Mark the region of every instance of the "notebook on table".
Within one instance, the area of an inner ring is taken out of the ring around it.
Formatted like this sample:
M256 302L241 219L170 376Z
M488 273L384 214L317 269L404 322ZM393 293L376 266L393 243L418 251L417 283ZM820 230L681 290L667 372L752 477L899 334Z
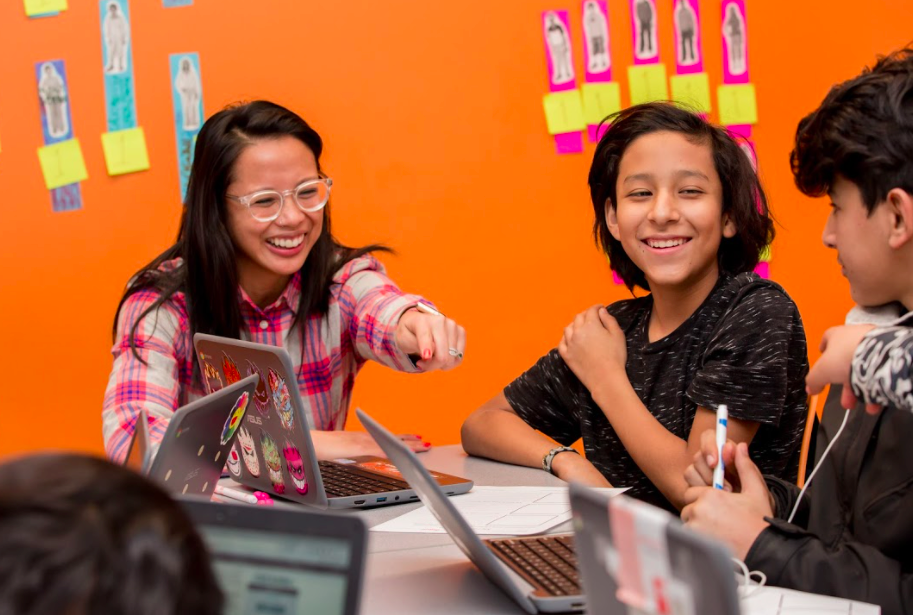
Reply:
M237 445L229 454L231 478L244 485L301 503L322 508L363 508L416 501L418 497L396 467L387 459L371 456L359 456L343 459L318 461L310 432L310 412L306 410L300 396L296 375L287 352L283 348L197 333L194 337L194 345L201 370L211 391L241 379L242 374L261 376L253 397L251 407L239 430ZM470 491L473 484L470 480L433 471L434 478L448 496Z
M175 411L170 420L157 452L154 456L149 437L146 411L142 409L138 417L125 460L125 465L155 480L173 494L211 497L213 493L245 415L249 411L259 378L255 375L243 379L213 395L203 397Z
M361 410L356 410L360 421L414 489L420 498L459 547L480 571L528 613L578 612L583 610L584 602L577 574L573 535L545 535L499 539L480 539L415 454L394 435Z
M181 502L190 515L208 548L215 572L226 599L225 615L267 614L272 615L357 615L364 577L367 527L355 516L331 514L303 509L277 508L224 504L182 497Z

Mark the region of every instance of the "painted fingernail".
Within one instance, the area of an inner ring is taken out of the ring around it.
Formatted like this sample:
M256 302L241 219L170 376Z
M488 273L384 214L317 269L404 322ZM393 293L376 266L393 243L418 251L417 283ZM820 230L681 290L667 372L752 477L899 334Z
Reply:
M424 349L422 355L423 359L427 360L431 358L431 354L432 354L430 349Z
M426 447L427 448L431 446L431 443L427 442L425 444L424 442L424 447Z

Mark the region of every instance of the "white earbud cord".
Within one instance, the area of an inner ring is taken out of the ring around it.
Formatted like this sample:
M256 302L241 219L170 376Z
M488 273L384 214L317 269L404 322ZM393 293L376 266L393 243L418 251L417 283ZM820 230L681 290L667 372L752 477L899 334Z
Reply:
M822 456L800 492L792 511L786 522L792 523L802 499L805 493L828 454L835 443L840 436L847 422L850 413L850 409L846 409L845 416L841 425L837 432L826 448Z

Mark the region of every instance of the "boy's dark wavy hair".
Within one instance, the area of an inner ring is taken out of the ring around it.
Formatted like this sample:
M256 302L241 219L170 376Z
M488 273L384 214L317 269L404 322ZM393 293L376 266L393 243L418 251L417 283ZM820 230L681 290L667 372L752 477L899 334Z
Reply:
M606 218L606 206L615 207L619 166L627 147L638 138L651 133L664 131L680 133L693 142L711 146L716 171L721 180L723 196L722 212L729 215L736 228L736 235L731 238L723 238L718 253L719 270L735 274L754 270L764 248L773 240L775 232L766 197L754 167L733 136L723 128L711 124L696 114L670 103L655 102L630 107L603 120L611 123L597 145L588 180L595 217L593 231L597 242L608 256L612 268L631 291L636 286L650 290L644 274L626 254L621 244L609 231Z
M797 187L807 196L823 196L831 190L837 174L858 185L869 215L884 200L891 189L900 188L913 195L913 48L908 47L879 59L873 68L865 68L860 75L833 87L818 108L800 121L796 132L794 149L791 153L791 165Z

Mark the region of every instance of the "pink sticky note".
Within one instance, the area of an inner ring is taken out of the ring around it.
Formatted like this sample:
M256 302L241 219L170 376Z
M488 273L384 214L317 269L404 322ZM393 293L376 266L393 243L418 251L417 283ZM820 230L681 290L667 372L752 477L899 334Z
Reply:
M770 279L770 262L759 262L754 271L756 273L761 277L765 279Z
M615 271L612 272L613 282L617 285L624 285L625 283Z
M601 124L597 125L591 124L587 126L587 132L590 142L598 142L602 137L609 127L609 124Z
M563 154L579 153L583 152L584 146L582 132L569 132L571 133L555 134L554 138L557 154Z

